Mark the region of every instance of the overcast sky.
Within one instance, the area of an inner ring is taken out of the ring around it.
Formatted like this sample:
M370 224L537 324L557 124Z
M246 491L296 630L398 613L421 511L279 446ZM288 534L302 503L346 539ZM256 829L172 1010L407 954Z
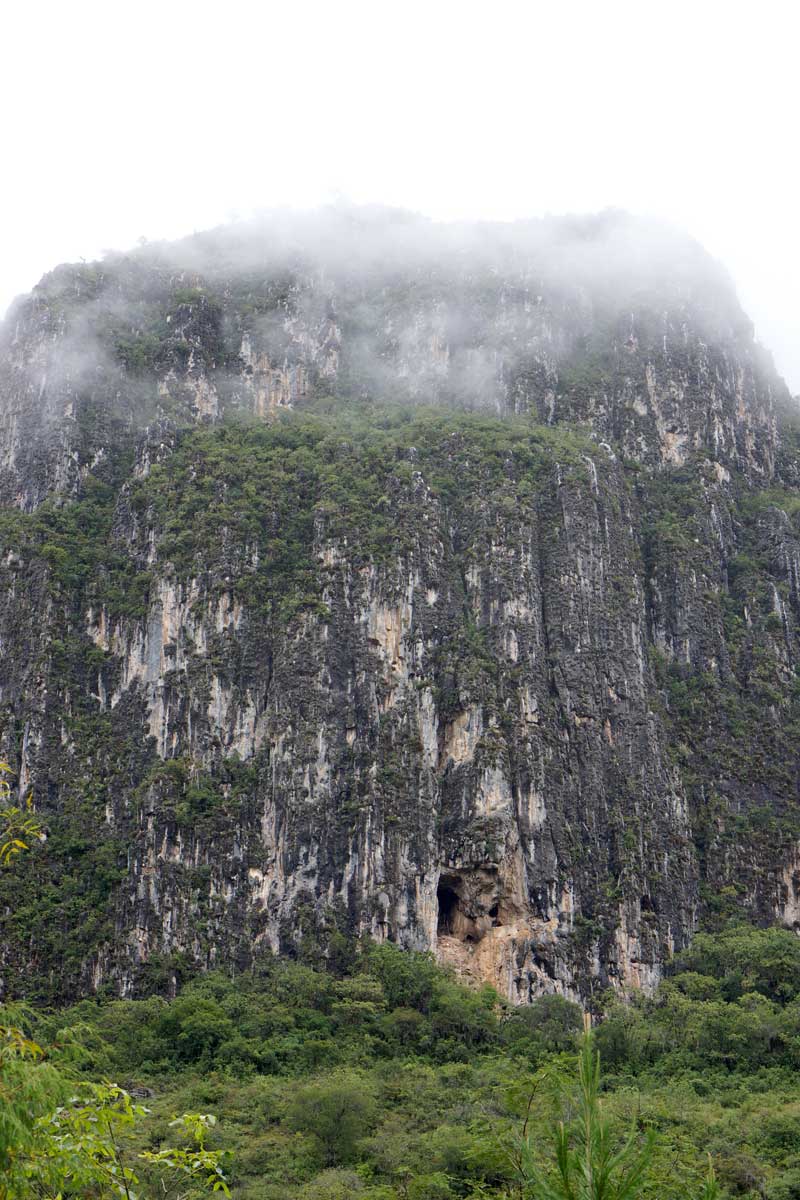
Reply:
M96 257L106 248L128 248L140 238L177 237L263 207L317 204L334 198L405 206L438 218L507 218L618 207L658 216L683 226L728 266L756 328L795 392L800 390L800 245L797 180L799 7L791 0L673 0L668 4L636 0L453 0L292 0L203 4L201 0L28 2L0 21L3 185L0 230L0 310L59 261Z

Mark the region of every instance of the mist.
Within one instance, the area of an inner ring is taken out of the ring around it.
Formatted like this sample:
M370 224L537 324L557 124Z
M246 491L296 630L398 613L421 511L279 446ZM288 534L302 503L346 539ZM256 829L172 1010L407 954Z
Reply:
M606 6L499 3L489 15L475 4L377 6L351 0L333 8L304 0L292 6L255 6L232 0L222 19L179 0L166 11L148 0L130 10L86 0L70 11L55 5L17 7L6 23L7 60L2 78L6 180L0 229L0 310L57 263L133 248L140 239L175 238L274 206L315 207L341 195L355 203L395 205L447 221L506 220L619 208L654 217L686 230L730 270L745 309L795 391L800 389L800 318L794 296L800 265L794 182L796 16L790 5L768 6L757 13L711 1L699 7L680 0L666 9L618 0Z
M129 253L108 252L99 263L60 266L11 307L1 335L8 350L9 394L29 397L30 417L56 442L82 408L134 430L162 418L183 425L230 415L268 417L281 408L328 403L333 398L374 404L431 404L503 415L530 413L547 424L576 420L631 451L681 462L686 446L731 440L733 425L719 424L720 410L747 404L758 432L746 436L769 441L770 413L789 399L768 355L759 348L728 271L694 240L665 222L613 210L587 217L553 217L501 222L434 221L403 209L339 203L312 210L278 209L173 241L146 242ZM25 363L13 350L33 330L38 348ZM688 397L700 376L707 380L707 402L698 407ZM105 454L102 438L84 461ZM41 338L43 320L54 336Z

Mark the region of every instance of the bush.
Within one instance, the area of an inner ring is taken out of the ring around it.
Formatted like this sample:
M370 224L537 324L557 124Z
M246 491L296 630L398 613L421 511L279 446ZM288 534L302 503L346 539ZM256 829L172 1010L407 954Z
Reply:
M768 1184L765 1192L766 1200L800 1200L800 1168L792 1168L779 1176Z
M742 925L735 925L716 935L698 934L677 962L682 971L693 971L720 981L720 994L728 1001L735 1000L747 992L757 992L779 1004L785 1004L800 996L800 939L791 931L778 928L761 930Z
M364 1184L362 1179L352 1171L337 1169L330 1169L323 1172L303 1187L299 1193L300 1200L350 1200L350 1197L362 1195L364 1191Z
M450 1186L447 1176L441 1172L420 1176L410 1182L407 1189L408 1200L450 1200L455 1194Z
M300 1089L296 1095L287 1115L287 1122L290 1128L311 1135L319 1145L323 1161L331 1166L349 1162L354 1159L358 1142L368 1135L374 1124L376 1116L376 1102L364 1079L352 1073L346 1073L329 1081L312 1083Z
M541 996L527 1006L521 1006L512 1010L503 1026L503 1040L515 1050L538 1056L544 1053L571 1051L575 1049L582 1022L582 1012L579 1006L558 995Z

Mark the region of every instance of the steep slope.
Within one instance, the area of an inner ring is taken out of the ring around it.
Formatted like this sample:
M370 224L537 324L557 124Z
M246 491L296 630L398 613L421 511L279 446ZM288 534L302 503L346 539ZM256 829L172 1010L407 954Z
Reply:
M365 933L426 949L521 1001L545 989L585 995L606 987L652 986L672 949L685 943L701 913L741 904L761 920L800 917L796 660L800 588L796 449L791 404L719 269L689 242L621 216L496 228L443 229L395 214L348 213L220 232L89 267L61 267L13 310L4 327L0 403L2 522L2 747L49 821L49 843L23 877L4 882L3 952L5 987L37 996L166 986L195 965L247 965L261 951L324 953L335 935Z

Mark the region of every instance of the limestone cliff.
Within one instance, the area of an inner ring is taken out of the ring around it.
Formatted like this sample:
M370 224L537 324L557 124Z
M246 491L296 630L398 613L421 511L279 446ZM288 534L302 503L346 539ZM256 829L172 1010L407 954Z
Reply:
M587 996L605 988L650 987L702 914L743 907L759 919L800 920L798 765L799 474L792 404L717 267L686 240L620 216L475 229L439 228L396 214L358 213L227 230L88 266L59 268L8 314L0 350L1 746L49 823L49 843L20 876L3 882L3 975L9 991L45 995L172 986L182 972L216 963L244 969L262 951L325 954L333 936L365 934L426 948L517 1001L549 989Z

